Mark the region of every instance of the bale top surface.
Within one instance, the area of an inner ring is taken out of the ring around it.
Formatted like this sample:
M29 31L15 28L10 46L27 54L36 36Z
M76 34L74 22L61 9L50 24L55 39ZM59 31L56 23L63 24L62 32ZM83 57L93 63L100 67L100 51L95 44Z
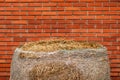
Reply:
M102 48L102 45L94 42L84 42L69 40L42 40L40 41L33 42L29 42L25 43L22 47L21 45L21 49L25 50L26 51L33 51L38 52L42 51L45 52L49 52L59 50L66 50L79 49L83 49L92 48L93 49Z

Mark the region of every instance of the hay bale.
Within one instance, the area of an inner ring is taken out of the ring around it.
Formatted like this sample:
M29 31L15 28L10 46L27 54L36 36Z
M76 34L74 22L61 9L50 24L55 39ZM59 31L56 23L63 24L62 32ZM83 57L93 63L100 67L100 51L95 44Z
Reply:
M11 68L10 80L110 80L110 72L109 63L107 55L107 51L105 47L97 43L89 42L85 42L62 40L51 40L49 41L40 41L27 43L20 47L16 49L14 54L13 56Z

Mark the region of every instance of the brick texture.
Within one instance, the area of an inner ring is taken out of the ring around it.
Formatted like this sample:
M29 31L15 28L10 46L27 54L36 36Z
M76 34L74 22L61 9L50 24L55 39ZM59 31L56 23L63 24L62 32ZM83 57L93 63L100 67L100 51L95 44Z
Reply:
M22 45L24 42L29 41L34 41L44 39L54 38L55 37L64 38L82 41L94 41L98 42L102 44L108 48L108 53L110 61L111 72L111 76L112 80L120 80L120 0L0 0L0 80L9 80L10 72L10 66L13 53L15 49L18 45Z

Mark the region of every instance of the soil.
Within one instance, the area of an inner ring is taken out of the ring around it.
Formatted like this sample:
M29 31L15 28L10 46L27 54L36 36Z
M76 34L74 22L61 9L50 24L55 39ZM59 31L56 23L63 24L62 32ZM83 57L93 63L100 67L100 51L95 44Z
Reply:
M98 43L92 42L84 42L69 40L59 39L55 39L53 40L44 40L33 42L28 42L23 45L22 47L21 45L21 49L25 50L26 51L30 51L41 52L41 51L45 52L49 52L59 50L68 50L79 49L92 48L96 48L94 49L99 48L101 48L103 46Z

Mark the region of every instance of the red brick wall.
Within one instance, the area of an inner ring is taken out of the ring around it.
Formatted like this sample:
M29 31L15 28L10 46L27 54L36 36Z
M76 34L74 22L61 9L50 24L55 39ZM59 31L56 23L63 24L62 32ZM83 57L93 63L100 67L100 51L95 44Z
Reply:
M94 41L99 42L106 46L108 48L108 52L110 60L111 70L111 76L112 80L120 80L120 0L0 0L0 80L9 80L10 70L10 64L13 52L18 45L22 44L27 41L34 41L46 38L59 37L67 38L76 40L85 41Z

